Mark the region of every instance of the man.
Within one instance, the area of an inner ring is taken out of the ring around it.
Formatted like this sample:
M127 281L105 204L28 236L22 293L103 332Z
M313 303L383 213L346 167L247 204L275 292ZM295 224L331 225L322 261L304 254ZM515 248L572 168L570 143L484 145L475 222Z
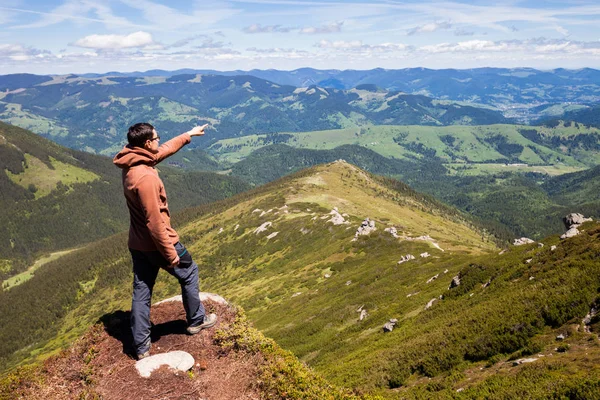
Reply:
M132 306L130 323L133 336L133 344L138 360L150 355L150 311L152 291L159 269L162 268L177 278L181 286L183 303L186 313L189 334L195 334L216 324L217 318L215 314L205 315L205 309L199 298L198 277L198 267L185 247L180 243L178 234L171 226L166 194L164 186L154 166L192 141L193 136L202 136L207 125L199 126L170 140L162 145L158 145L160 138L153 126L147 123L138 123L130 127L127 135L128 143L114 158L113 163L122 169L123 189L130 215L130 226L128 244L132 257L134 274Z

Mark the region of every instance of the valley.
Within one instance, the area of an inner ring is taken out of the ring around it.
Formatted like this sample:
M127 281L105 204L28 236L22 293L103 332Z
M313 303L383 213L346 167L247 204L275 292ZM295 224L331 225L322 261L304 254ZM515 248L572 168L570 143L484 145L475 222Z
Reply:
M123 317L131 305L131 258L126 246L127 210L122 198L120 176L110 159L124 144L123 128L142 119L153 123L164 140L203 122L211 125L206 135L157 167L167 189L175 227L200 267L200 289L219 294L231 302L232 308L220 309L228 318L210 341L216 353L225 354L233 348L260 352L266 373L256 379L282 397L315 398L334 392L339 399L508 398L595 398L599 387L599 251L600 129L594 114L598 94L593 71L463 71L460 78L451 70L426 79L431 70L370 71L361 77L333 70L316 80L309 69L293 76L275 71L252 71L243 76L194 71L161 75L128 75L0 76L0 120L0 154L0 224L6 228L0 234L0 326L12 328L0 330L0 395L46 383L45 363L67 363L63 349L110 336L110 320ZM562 239L562 218L573 211L592 217L574 238ZM179 285L161 273L154 290L154 301L177 295ZM80 369L82 393L94 393L100 370ZM526 235L532 243L516 247L512 240ZM86 366L96 356L79 347ZM476 83L491 77L486 91ZM34 382L21 372L33 370ZM115 350L110 357L127 357Z

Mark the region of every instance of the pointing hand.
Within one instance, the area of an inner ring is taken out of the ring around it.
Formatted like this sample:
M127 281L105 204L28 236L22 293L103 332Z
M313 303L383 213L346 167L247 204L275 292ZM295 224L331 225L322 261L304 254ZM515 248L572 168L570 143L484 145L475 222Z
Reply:
M190 136L201 136L205 134L205 128L207 128L209 124L203 124L205 125L195 127L191 130L188 132Z

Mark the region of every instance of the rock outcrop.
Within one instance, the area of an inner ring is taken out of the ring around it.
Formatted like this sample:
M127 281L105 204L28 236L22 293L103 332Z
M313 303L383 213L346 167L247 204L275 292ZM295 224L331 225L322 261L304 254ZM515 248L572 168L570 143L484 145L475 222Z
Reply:
M434 298L432 299L426 304L425 309L428 309L432 307L434 303L438 300L438 298Z
M461 283L460 274L453 277L448 289L450 289L449 290L454 288L460 286Z
M361 225L357 230L355 234L355 238L356 237L364 235L368 235L372 232L376 230L375 223L375 221L371 220L367 217L361 224Z
M265 231L270 227L272 226L272 222L265 222L255 229L253 233L258 234Z
M397 264L401 264L408 261L413 260L416 258L412 255L411 254L407 254L407 255L402 256L400 260L399 260Z
M396 228L392 226L384 229L385 232L389 232L394 238L399 238L398 233L397 235L397 230Z
M533 243L535 242L531 239L525 237L521 237L523 238L514 239L513 244L514 246L518 246L528 244Z
M335 225L349 224L349 222L345 220L345 219L343 215L339 213L339 212L336 206L329 214L331 217L327 222L333 223Z
M387 322L384 324L383 329L384 332L389 332L393 331L394 328L398 321L398 320L394 318L392 319L391 319Z
M585 222L592 221L592 218L585 218L583 214L577 213L572 213L570 214L569 214L563 218L563 222L565 225L566 229L570 229L571 228L575 225L575 227L577 227Z
M585 218L582 214L578 213L571 213L563 218L563 222L567 230L560 238L565 239L577 236L580 232L578 229L579 226L585 222L592 221L592 218Z

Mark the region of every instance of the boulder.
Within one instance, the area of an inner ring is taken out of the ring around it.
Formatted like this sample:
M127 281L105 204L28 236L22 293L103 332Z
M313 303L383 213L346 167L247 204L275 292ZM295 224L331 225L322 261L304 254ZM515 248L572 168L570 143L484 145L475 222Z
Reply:
M439 277L439 273L429 279L426 283L430 283L435 280Z
M537 358L522 358L524 359L520 359L513 361L513 366L517 366L525 363L529 363L537 361Z
M575 227L572 227L566 232L562 235L560 237L561 239L565 239L570 238L576 236L580 234L579 230Z
M460 286L461 283L460 274L453 277L448 289L450 290L451 289Z
M262 224L257 228L254 231L255 234L258 234L267 230L273 224L270 222L266 222Z
M359 320L360 321L364 320L368 315L367 311L363 309L360 313Z
M189 353L182 351L172 351L172 352L157 354L137 361L135 366L140 376L147 378L151 376L152 372L164 365L166 365L175 370L184 372L189 370L194 366L195 360Z
M432 299L426 304L425 309L427 309L431 308L434 303L434 302L438 300L438 298L434 298Z
M432 256L427 252L423 252L425 253L421 253L420 256L422 258L426 258Z
M583 214L577 213L571 213L566 216L563 219L566 229L570 229L574 226L577 227L585 222L592 221L592 218L585 218Z
M389 321L384 324L383 329L384 332L389 332L393 331L394 328L397 323L398 320L394 318L395 319L390 319Z
M413 260L416 258L412 255L411 254L407 254L407 255L402 256L400 260L399 260L397 264L401 264L408 261Z
M355 238L356 237L363 235L367 235L376 230L375 223L375 221L371 220L367 217L361 224L361 225L357 230L355 234Z
M595 307L592 307L590 311L585 317L582 321L582 323L584 326L584 330L587 334L591 332L590 325L593 318L597 315L599 310Z
M327 222L333 223L335 225L348 224L349 222L345 220L343 216L339 213L337 207L336 207L328 214L332 216L331 217Z
M514 246L518 246L528 244L533 243L535 242L531 239L525 237L521 237L523 238L514 239L513 244Z
M556 250L557 246L556 245L552 245L550 249L552 250L550 251L552 251Z
M397 229L394 227L389 227L384 229L385 232L389 232L394 238L399 238L398 234L397 233Z

